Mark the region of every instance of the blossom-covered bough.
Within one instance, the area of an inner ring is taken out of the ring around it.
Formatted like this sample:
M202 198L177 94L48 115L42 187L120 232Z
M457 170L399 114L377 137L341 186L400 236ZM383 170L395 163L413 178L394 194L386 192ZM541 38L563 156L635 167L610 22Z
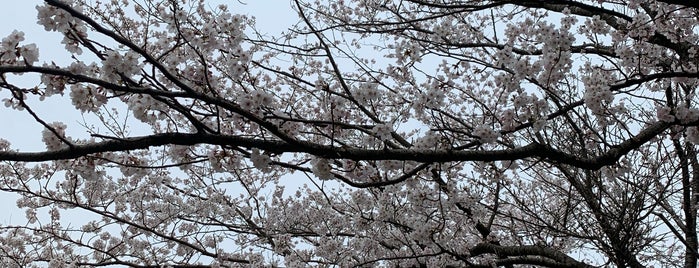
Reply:
M259 266L388 267L595 267L698 266L697 205L699 201L698 100L699 5L691 1L422 1L418 0L292 1L300 20L286 32L273 37L255 30L253 19L201 0L126 1L48 0L37 8L39 24L60 34L73 63L39 62L39 45L24 43L24 32L16 31L3 39L0 48L0 93L7 108L29 114L41 128L46 151L31 153L0 139L0 190L17 194L17 205L26 211L26 225L0 224L0 263L4 267L51 266L216 267ZM91 124L46 121L40 112L43 99L65 99L66 109L78 109ZM19 74L36 75L36 87L22 87L16 82ZM82 129L83 137L65 135L68 129Z

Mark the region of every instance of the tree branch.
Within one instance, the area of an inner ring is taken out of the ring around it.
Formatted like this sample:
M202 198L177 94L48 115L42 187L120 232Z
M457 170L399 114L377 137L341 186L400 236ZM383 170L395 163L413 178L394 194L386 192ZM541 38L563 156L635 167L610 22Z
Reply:
M421 162L486 161L515 160L530 158L544 159L550 162L561 163L580 168L594 170L613 164L622 156L635 149L667 129L671 124L663 122L657 122L605 153L593 158L584 158L558 150L549 146L534 142L525 146L503 150L465 150L461 151L420 149L386 149L382 150L340 147L318 144L305 141L297 141L293 144L278 140L267 140L235 136L227 136L203 133L168 133L106 141L90 144L76 145L72 148L42 152L20 152L8 151L0 152L0 160L33 162L66 159L70 159L96 153L143 149L155 146L172 145L192 145L201 144L224 145L255 148L274 153L290 153L299 152L334 159L373 160L407 160Z
M538 258L537 263L545 265L549 267L579 267L592 268L593 266L578 261L562 253L552 249L538 246L501 246L490 243L480 243L471 249L470 252L471 256L476 256L486 254L496 254L511 257L521 257L518 259L524 262L517 262L516 264L528 263L535 259L531 258L520 258L528 256L530 257L537 256L544 257L553 261L553 262Z

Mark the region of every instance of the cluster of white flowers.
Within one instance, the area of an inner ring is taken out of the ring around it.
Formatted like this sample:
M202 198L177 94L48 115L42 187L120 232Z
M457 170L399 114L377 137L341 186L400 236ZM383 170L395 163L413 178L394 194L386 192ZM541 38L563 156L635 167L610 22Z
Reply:
M233 79L236 80L243 76L252 57L251 52L245 50L241 44L245 38L244 29L245 16L234 15L229 12L226 6L221 5L215 14L211 13L200 13L201 18L191 17L186 17L186 13L178 12L171 14L169 10L161 8L161 13L170 30L177 33L182 33L183 21L194 24L196 29L190 32L189 42L201 52L213 51L214 49L227 51L226 55L221 57L222 62L222 66L226 66L227 75Z
M440 137L438 133L432 131L428 131L425 135L417 139L413 144L414 148L419 149L434 149L438 147L440 141Z
M145 123L153 122L164 117L164 113L168 110L166 105L162 103L157 101L149 95L139 94L130 96L127 102L128 107L132 112L135 118ZM151 111L156 111L157 115L150 112Z
M328 159L315 157L317 158L312 159L311 162L311 169L315 176L316 175L319 179L324 180L329 180L334 178L334 176L331 171L331 167L329 163Z
M81 227L81 231L89 233L94 233L98 232L101 228L99 223L98 222L93 220L85 224Z
M583 97L586 105L594 114L599 115L604 114L605 107L612 103L614 96L610 89L609 83L614 80L609 73L600 70L600 68L591 68L589 65L581 70L583 74L582 81L585 86L585 92Z
M87 37L87 28L82 21L75 18L66 11L47 4L45 5L36 7L38 12L37 16L39 24L44 26L46 31L55 31L65 34L62 42L65 46L66 50L72 53L79 54L83 53L76 38L78 36L82 38ZM77 11L82 12L82 6L78 5L72 7ZM72 5L74 1L62 1L68 5Z
M682 123L689 123L696 122L699 118L699 109L695 108L689 108L682 106L678 106L675 110L675 117Z
M167 154L173 163L187 163L193 159L192 153L192 149L188 146L184 145L169 145L167 148ZM179 168L183 170L189 169L189 165L180 165Z
M219 49L231 52L232 56L238 56L240 61L244 63L248 61L241 59L245 53L240 53L236 50L240 49L240 44L244 39L244 25L241 23L246 20L243 16L230 14L225 7L221 7L215 15L209 12L202 12L200 18L194 18L183 12L170 13L164 9L160 9L167 24L168 22L168 29L185 37L191 45L201 52L208 53Z
M578 22L578 18L576 16L572 16L572 14L571 10L567 7L566 7L561 11L562 15L566 15L560 20L562 29L571 29L573 25Z
M82 54L82 50L80 46L80 44L76 38L74 38L72 34L66 34L63 39L61 43L66 45L65 46L66 51L79 55ZM83 36L85 36L86 29L83 29L79 34Z
M264 172L267 172L271 170L271 169L270 165L272 161L270 157L269 156L265 154L261 154L259 150L257 149L253 149L250 155L250 159L254 167Z
M391 134L393 130L392 125L388 124L376 124L372 129L372 130L376 137L383 141L389 140L392 138L392 134Z
M302 124L300 123L289 121L281 121L278 126L280 131L285 134L291 136L296 136L302 128Z
M224 171L223 166L221 161L222 155L222 151L214 150L210 150L207 154L208 162L211 166L214 171L219 172Z
M39 57L39 51L35 43L19 46L20 42L25 40L24 36L24 32L14 30L11 34L4 38L0 43L0 63L4 64L11 65L23 62L29 66L38 61ZM18 56L22 56L22 61L18 61Z
M245 65L239 62L235 62L228 65L228 73L231 78L236 79L239 77L243 76L244 73L246 69Z
M25 209L25 217L28 221L31 224L36 223L37 219L38 221L37 212L35 208L27 208L29 209Z
M343 162L343 166L346 171L344 175L355 181L360 182L371 182L376 180L380 176L380 172L377 170L376 166L370 165L362 165L356 162L352 161L348 161L344 163Z
M538 132L542 130L546 126L547 122L548 121L544 118L540 118L542 119L535 120L532 124L532 128L534 132Z
M107 52L104 60L102 63L101 78L107 81L115 82L120 80L120 75L128 77L135 75L141 70L141 65L138 61L139 57L138 53L131 51L126 52L123 56L118 52L113 50Z
M205 53L209 53L216 49L221 49L223 44L224 43L219 40L218 35L219 31L214 23L210 22L202 25L200 29L201 37L195 36L193 31L183 31L182 34L186 34L191 35L186 37L189 41L191 45L195 47L200 51Z
M363 83L358 87L356 88L355 92L353 92L355 99L360 103L365 105L380 99L382 95L380 90L378 88L378 83Z
M403 63L409 61L418 62L422 60L420 56L423 50L417 42L411 42L403 41L395 46L395 54L393 55L398 63Z
M513 95L512 98L512 103L515 109L515 110L526 109L530 105L536 101L538 100L537 96L528 94L527 92L522 92L521 94Z
M231 170L239 167L240 159L237 155L233 154L227 154L226 151L220 150L210 150L207 154L208 160L209 158L209 163L214 171L219 172L226 170Z
M611 28L605 21L603 21L599 15L593 15L592 17L585 20L584 27L581 27L580 30L581 33L586 30L585 34L590 38L595 34L608 34Z
M99 108L107 102L107 98L101 91L90 86L86 86L79 84L72 84L71 87L70 97L74 106L82 112L95 112L99 110Z
M514 62L518 61L516 60L518 59L514 56L517 55L512 51L513 47L509 45L505 45L502 49L497 50L493 56L496 62L497 66L512 66Z
M14 97L10 98L5 98L1 101L3 101L5 107L9 107L13 109L21 111L25 109L24 108L21 104L20 100ZM26 100L27 99L27 95L25 94L21 94L22 100Z
M546 115L549 110L548 102L543 98L538 97L534 94L528 94L526 91L521 93L510 96L513 108L501 110L498 117L499 118L502 130L506 131L513 130L514 127L523 122L532 122L533 131L539 131L545 127L546 123Z
M0 138L0 151L6 151L10 150L10 142L4 139Z
M77 158L72 164L70 168L72 172L76 174L82 178L86 180L97 180L103 177L107 173L103 170L98 170L94 161L90 159L84 158Z
M494 130L490 127L485 125L481 125L474 128L472 134L477 137L478 137L481 142L484 143L495 143L500 136L500 133Z
M262 107L267 107L272 105L274 99L272 95L262 90L255 90L242 97L239 103L242 109L249 111L255 111Z
M560 29L556 29L556 25L542 21L536 23L535 26L537 29L535 37L537 41L543 44L542 48L542 53L538 61L534 64L541 67L537 80L543 84L551 84L556 83L564 78L569 73L572 63L570 47L575 40L575 36L569 30L575 22L575 18L569 16L562 19Z
M250 93L250 98L255 102L257 106L269 106L273 103L273 99L272 95L262 90L256 90Z
M100 68L95 62L93 62L88 65L84 63L81 61L77 61L72 63L65 69L67 70L74 74L87 75L91 75L98 72Z
M50 5L43 5L35 7L38 11L37 15L38 23L43 26L46 31L54 31L63 33L69 31L72 25L76 25L78 23L73 16L66 11ZM62 3L73 6L72 5L74 1L70 0L66 1ZM72 7L79 11L83 11L80 5Z
M503 130L507 131L512 130L513 130L517 122L516 121L516 115L515 110L511 109L506 109L501 112L498 118L500 121Z
M694 144L699 144L699 128L692 126L693 127L688 127L685 133L686 137L686 139L690 142Z
M49 97L56 94L62 94L65 89L65 85L68 83L66 77L47 74L42 74L40 80L41 78L41 83L45 86L44 90L44 94L42 96L42 101L44 97ZM48 67L46 64L44 67Z
M55 131L55 133L46 127L42 132L42 140L45 144L48 150L57 150L65 147L66 145L59 137L65 138L65 129L68 127L64 123L58 122L53 122L48 125Z
M672 110L670 107L664 106L658 106L660 105L656 106L656 116L660 121L665 122L674 122L675 118L676 117L672 114Z
M248 64L251 59L251 55L249 51L245 51L239 46L233 48L233 51L230 56L233 56L226 61L228 61L227 66L228 75L231 79L238 80L243 78L247 69Z
M20 42L25 40L24 36L24 32L13 30L13 32L9 35L7 37L3 38L0 44L0 49L2 49L2 52L13 52Z
M124 177L128 177L132 176L137 177L145 177L148 173L148 169L140 168L140 166L147 165L145 161L135 156L126 154L120 154L115 157L114 162L120 163L119 168Z
M628 36L635 38L647 38L653 36L656 32L656 23L652 23L653 19L648 15L644 12L637 12L632 21L630 25L628 25Z
M615 49L615 54L619 57L620 61L623 66L633 66L634 68L638 65L637 60L640 58L636 55L636 51L635 51L633 46L627 45L623 45L619 44ZM647 71L642 69L641 68L642 72L643 72Z
M410 107L416 110L415 111L419 113L423 112L427 108L436 109L440 109L444 106L446 95L443 89L438 88L437 86L432 83L426 84L421 85L428 87L427 93L418 95Z
M39 51L38 47L34 44L33 43L31 44L25 45L19 48L19 52L22 57L23 57L24 61L27 65L33 65L33 63L38 61L39 59Z
M432 37L434 41L438 42L442 42L445 40L449 40L452 34L453 35L454 34L453 29L454 31L454 25L452 25L450 21L446 20L440 23L436 23L432 29Z

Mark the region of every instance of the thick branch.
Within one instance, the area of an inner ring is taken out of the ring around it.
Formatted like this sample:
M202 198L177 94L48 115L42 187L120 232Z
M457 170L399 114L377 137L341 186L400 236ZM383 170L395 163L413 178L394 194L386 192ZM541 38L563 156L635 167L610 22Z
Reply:
M490 243L481 243L470 249L470 254L473 256L477 256L485 254L497 254L503 256L512 257L535 256L539 256L553 260L553 262L544 262L540 259L540 263L547 263L547 266L552 267L582 267L589 268L594 267L581 262L580 262L562 253L555 250L538 246L501 246Z
M307 153L327 158L340 159L367 160L407 160L421 162L484 161L517 160L529 158L542 159L552 162L560 163L585 169L595 170L605 166L614 164L620 157L639 147L668 128L671 124L662 122L657 122L636 135L603 154L593 158L584 158L571 154L563 152L546 145L535 143L512 149L483 151L485 150L469 150L455 151L442 149L438 150L392 149L379 150L341 147L322 145L304 141L299 141L292 144L278 140L267 140L244 137L199 133L168 133L106 141L90 144L76 145L72 148L42 152L20 152L8 151L0 152L0 160L31 162L67 159L71 159L96 153L144 149L154 146L173 145L192 145L201 144L224 145L255 148L275 153L296 152Z

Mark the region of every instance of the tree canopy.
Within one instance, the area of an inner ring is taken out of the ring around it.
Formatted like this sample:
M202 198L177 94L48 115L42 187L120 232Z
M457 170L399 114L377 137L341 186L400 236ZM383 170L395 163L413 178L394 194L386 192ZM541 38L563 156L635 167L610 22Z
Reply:
M699 96L699 4L691 1L629 0L459 1L385 0L323 1L291 0L299 21L281 34L257 31L254 18L203 0L47 0L36 8L39 25L64 37L62 43L29 44L20 28L2 39L0 46L0 95L7 110L28 114L40 128L44 151L29 151L0 138L0 191L17 195L17 206L26 212L26 224L0 223L0 264L4 267L71 267L75 266L190 267L597 267L698 266L697 214L699 199ZM61 109L81 112L85 121L47 121L41 109L47 100L57 100ZM72 62L39 61L40 47L61 45Z

